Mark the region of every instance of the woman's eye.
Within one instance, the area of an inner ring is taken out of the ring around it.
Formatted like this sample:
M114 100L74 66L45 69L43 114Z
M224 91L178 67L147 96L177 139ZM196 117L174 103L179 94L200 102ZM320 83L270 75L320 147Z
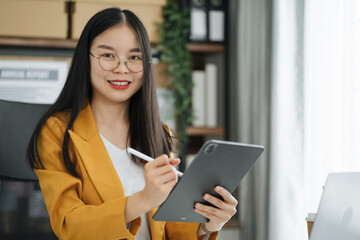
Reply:
M133 55L135 56L131 56L130 55L129 60L142 60L142 57L141 56L137 56Z
M112 54L103 54L102 57L107 58L114 58L116 57Z

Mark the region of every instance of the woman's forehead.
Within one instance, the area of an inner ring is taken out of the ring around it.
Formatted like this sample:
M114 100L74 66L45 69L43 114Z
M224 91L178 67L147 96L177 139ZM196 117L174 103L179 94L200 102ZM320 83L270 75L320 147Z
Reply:
M140 51L140 47L134 30L124 23L120 25L116 25L109 28L97 36L92 43L91 48L103 49L115 51L138 52Z

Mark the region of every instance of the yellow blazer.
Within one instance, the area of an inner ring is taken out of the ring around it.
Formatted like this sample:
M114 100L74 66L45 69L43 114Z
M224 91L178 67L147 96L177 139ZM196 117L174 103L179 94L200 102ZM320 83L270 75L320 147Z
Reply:
M61 239L77 240L92 239L100 240L105 239L133 239L137 233L141 224L141 218L139 217L131 222L129 230L125 223L124 211L127 199L124 193L122 184L100 137L90 105L88 104L79 114L70 132L70 156L81 179L76 178L69 174L64 165L62 158L62 141L69 117L69 113L65 112L57 114L47 120L40 133L38 141L38 151L45 168L35 169L45 201L54 233ZM153 209L149 213L152 240L197 240L196 234L199 224L191 223L157 222L151 218L157 209ZM216 239L217 233L213 233L209 239Z

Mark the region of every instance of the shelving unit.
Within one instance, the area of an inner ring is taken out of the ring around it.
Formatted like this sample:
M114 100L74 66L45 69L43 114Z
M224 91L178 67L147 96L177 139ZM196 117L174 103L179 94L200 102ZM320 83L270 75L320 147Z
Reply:
M188 48L192 54L193 62L193 70L203 70L206 63L215 59L218 60L216 63L218 65L218 69L221 69L218 81L227 82L225 73L226 71L224 66L226 62L222 60L225 59L226 49L225 45L220 43L189 43ZM226 139L226 130L225 126L226 118L220 120L220 124L215 127L200 127L188 126L187 133L189 137L188 154L196 154L206 140L210 138L221 139ZM224 102L222 99L219 104L218 115L220 116L224 116L228 113L220 114L220 110L225 111L223 106ZM225 87L219 91L219 98L225 98Z
M187 131L190 141L188 152L190 154L196 153L205 141L209 138L227 139L227 128L226 130L227 122L227 103L228 79L228 75L226 71L226 67L224 67L224 72L221 79L224 83L223 95L224 101L224 110L225 113L223 119L222 125L213 128L203 127L188 127ZM0 36L0 47L7 47L35 49L52 49L60 51L64 49L71 51L74 50L77 44L77 40L71 39L42 38L24 37L18 37ZM223 66L227 65L227 61L228 49L226 48L226 44L212 43L188 43L188 48L194 57L194 61L205 58L210 55L218 55L223 57L223 61L220 62ZM223 227L226 229L241 229L241 224L236 216ZM152 43L152 47L156 48L156 43ZM197 67L196 62L193 66Z
M229 97L229 74L228 70L229 62L229 50L227 47L227 38L226 36L223 44L219 43L189 43L188 48L191 52L193 56L193 65L194 69L202 69L204 62L216 60L220 70L220 76L218 80L222 82L218 85L222 87L219 91L221 100L218 106L223 109L218 112L219 118L221 118L219 126L213 128L188 126L187 133L189 137L188 154L196 154L205 141L212 138L227 140L229 139L229 132L227 127L229 126L229 106L230 102ZM237 214L222 228L227 229L234 229L241 230L241 223ZM229 26L229 17L225 16L225 26ZM228 36L228 29L225 27L225 35ZM238 194L236 189L234 197ZM228 12L228 8L224 11ZM239 206L238 211L239 213Z

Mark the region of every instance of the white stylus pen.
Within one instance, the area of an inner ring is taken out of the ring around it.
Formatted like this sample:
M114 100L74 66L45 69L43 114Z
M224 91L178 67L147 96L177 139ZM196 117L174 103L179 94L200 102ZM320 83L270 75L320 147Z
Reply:
M128 148L127 149L130 154L131 154L136 156L144 160L149 162L154 160L154 159L134 149L130 147ZM179 177L182 177L183 175L183 173L175 169L176 172Z

